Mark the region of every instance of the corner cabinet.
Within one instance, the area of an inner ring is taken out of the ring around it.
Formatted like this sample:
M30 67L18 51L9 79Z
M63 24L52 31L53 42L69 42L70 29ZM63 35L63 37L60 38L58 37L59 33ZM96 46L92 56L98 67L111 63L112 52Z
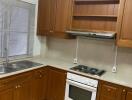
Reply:
M41 36L50 36L64 38L69 38L69 37L65 32L65 31L70 29L71 28L72 14L73 0L39 0L38 13L38 23L37 34Z
M132 22L131 17L132 19L131 15L132 17L132 0L120 0L120 9L119 13L118 26L117 24L118 28L117 27L118 36L117 45L120 47L131 47L132 49L132 29L131 25L132 27Z

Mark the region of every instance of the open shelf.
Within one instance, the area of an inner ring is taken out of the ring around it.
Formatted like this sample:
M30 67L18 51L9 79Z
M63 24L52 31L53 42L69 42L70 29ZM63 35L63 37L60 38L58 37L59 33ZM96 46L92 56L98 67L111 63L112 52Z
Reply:
M116 26L118 17L118 13L119 3L120 3L119 0L75 0L74 3L73 16L72 25L72 29L77 29L78 31L78 29L82 31L95 31L102 32L100 31L108 32L106 31L115 32L116 30Z
M91 30L90 31L94 30L107 31L115 31L116 29L117 17L74 17L73 20L72 25L72 29L78 29L87 31Z

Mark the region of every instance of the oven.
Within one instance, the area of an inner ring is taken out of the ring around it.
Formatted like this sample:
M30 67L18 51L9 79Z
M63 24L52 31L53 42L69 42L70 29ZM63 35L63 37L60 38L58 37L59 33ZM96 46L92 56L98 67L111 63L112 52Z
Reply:
M67 74L66 87L65 96L65 100L96 100L96 95L97 91L98 81L96 80L85 77L78 75L70 73Z

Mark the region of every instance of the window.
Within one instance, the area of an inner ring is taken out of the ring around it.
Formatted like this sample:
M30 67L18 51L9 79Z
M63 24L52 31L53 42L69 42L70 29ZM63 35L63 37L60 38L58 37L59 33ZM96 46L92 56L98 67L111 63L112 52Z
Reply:
M3 54L4 57L4 54L3 49L6 48L8 49L8 52L7 52L9 56L15 58L19 56L19 57L24 56L31 56L32 54L34 30L35 12L35 5L31 4L16 0L5 0L1 1L0 2L0 54L1 58ZM5 5L5 9L7 10L4 10L5 12L2 11L3 9L1 5ZM3 19L2 20L2 15L5 18Z

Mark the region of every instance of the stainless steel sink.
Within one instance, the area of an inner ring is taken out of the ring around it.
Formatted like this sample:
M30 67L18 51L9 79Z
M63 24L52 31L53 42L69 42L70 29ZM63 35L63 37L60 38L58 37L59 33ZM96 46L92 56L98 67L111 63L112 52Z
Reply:
M17 71L30 68L42 65L42 64L30 61L26 60L22 60L24 61L19 61L11 63L9 63L7 67L4 66L0 66L0 74L3 74Z
M5 67L3 66L1 67L0 68L0 74L3 74L13 72L17 70L14 69L9 67Z

